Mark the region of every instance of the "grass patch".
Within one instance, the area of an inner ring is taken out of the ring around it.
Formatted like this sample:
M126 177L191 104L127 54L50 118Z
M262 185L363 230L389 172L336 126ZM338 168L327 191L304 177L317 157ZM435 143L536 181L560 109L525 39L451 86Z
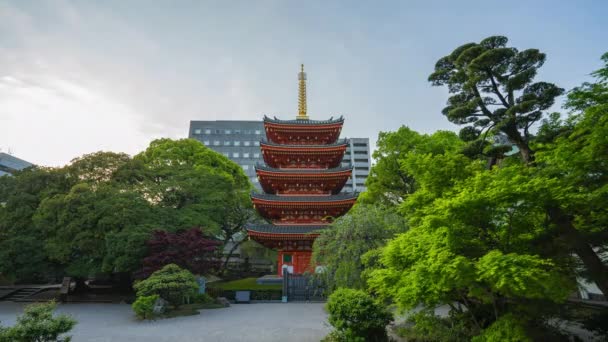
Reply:
M251 277L253 278L246 278L232 281L222 282L214 282L207 285L211 288L215 288L225 290L282 290L282 284L257 284L256 281L257 278Z

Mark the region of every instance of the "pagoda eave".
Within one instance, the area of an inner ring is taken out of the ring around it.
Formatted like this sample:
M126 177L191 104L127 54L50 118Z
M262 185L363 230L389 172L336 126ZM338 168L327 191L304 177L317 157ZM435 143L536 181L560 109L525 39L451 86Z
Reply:
M279 248L295 250L310 250L314 241L320 234L320 230L325 229L326 225L298 225L294 226L290 225L283 226L279 225L260 225L247 228L248 236L253 240L269 248L275 249Z

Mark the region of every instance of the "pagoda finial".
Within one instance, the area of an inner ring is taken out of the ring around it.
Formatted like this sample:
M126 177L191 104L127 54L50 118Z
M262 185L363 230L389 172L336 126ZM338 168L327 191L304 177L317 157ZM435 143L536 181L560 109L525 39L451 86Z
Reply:
M309 118L307 115L307 110L306 87L306 74L304 71L304 66L305 65L301 64L301 71L298 76L299 82L298 110L298 114L296 119L301 120L308 120Z

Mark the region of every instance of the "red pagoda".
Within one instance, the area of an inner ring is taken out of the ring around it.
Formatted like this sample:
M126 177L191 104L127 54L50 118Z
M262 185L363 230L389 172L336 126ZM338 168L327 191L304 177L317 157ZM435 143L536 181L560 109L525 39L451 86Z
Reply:
M299 112L295 120L281 120L264 117L266 140L260 142L261 150L266 166L256 166L257 175L264 193L254 193L251 197L255 208L270 224L250 225L247 230L250 238L269 248L278 249L278 275L282 276L284 266L290 273L300 274L310 270L312 245L319 232L336 218L346 213L356 203L357 193L339 193L352 174L352 168L339 167L349 142L338 138L344 121L342 117L325 121L310 120L306 112L306 75L302 69L299 75Z

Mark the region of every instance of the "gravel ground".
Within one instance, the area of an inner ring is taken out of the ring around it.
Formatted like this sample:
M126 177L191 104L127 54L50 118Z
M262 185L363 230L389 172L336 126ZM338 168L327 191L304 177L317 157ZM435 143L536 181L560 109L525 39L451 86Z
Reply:
M242 304L220 309L202 310L200 315L141 322L135 319L129 305L121 304L72 304L60 305L56 311L72 315L79 322L71 333L74 342L87 341L218 341L224 342L241 341L318 341L330 331L322 303L261 303L259 304ZM9 326L15 323L16 317L23 309L23 303L0 302L0 320L3 326Z

